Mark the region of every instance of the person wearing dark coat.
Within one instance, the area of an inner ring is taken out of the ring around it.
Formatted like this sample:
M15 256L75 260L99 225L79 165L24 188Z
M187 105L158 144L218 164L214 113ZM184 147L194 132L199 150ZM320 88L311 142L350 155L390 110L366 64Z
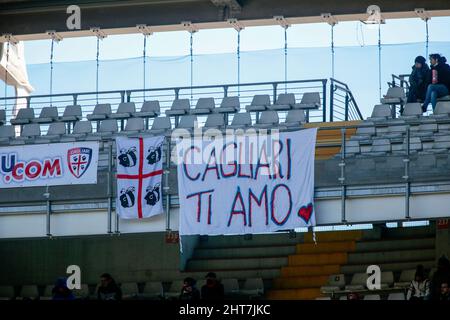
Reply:
M426 60L423 56L419 56L415 58L415 63L412 67L412 71L409 78L409 82L410 86L407 101L409 103L415 103L419 101L424 101L425 99L427 88L429 84L430 72L431 72Z
M209 272L206 276L206 284L202 286L201 291L201 295L202 299L207 300L220 300L224 299L224 287L218 280L215 273L213 272Z
M195 279L189 277L184 279L183 284L179 298L179 300L200 300L200 291L195 287L196 283Z
M441 56L438 54L431 54L430 57L431 70L429 78L430 83L428 86L427 91L424 102L422 106L423 112L427 112L426 111L430 102L431 102L433 110L435 109L437 103L437 99L445 96L450 94L450 66L446 62L446 58Z
M65 278L58 278L52 290L52 300L75 300L75 297L72 292L67 286L67 279Z
M97 292L98 299L101 300L121 300L122 298L122 292L120 288L110 274L106 273L101 275L101 282Z
M441 294L441 287L443 283L450 283L450 261L444 256L443 256L439 258L438 263L437 269L434 273L431 280L431 300L439 300L439 298Z

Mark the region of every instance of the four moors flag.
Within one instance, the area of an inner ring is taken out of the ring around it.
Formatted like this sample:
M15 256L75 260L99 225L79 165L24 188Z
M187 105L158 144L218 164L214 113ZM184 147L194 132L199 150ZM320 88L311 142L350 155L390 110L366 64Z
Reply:
M123 219L137 219L146 218L163 213L162 200L162 190L161 183L163 170L162 169L162 148L164 137L140 138L116 137L117 157L117 200L116 209L119 215Z

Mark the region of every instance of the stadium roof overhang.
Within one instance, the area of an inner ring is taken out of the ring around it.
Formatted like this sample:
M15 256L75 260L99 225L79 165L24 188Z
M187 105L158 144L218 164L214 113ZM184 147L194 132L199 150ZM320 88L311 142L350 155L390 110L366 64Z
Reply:
M134 33L140 32L136 26L142 24L149 26L148 32L158 32L180 30L187 30L182 21L192 21L191 30L233 27L227 20L235 17L241 26L254 26L279 24L273 16L283 16L289 24L322 22L321 13L330 13L339 21L350 21L365 20L367 16L367 7L374 4L379 6L385 19L416 17L415 8L425 8L431 16L450 16L450 0L417 0L411 1L369 0L274 0L149 0L145 1L135 0L126 1L92 0L71 1L64 0L42 1L20 0L0 0L0 41L5 39L2 34L11 34L18 40L45 39L49 37L47 31L54 30L63 37L93 36L91 28L95 27L100 28L108 35ZM81 30L68 30L66 23L69 16L67 8L75 3L81 8Z

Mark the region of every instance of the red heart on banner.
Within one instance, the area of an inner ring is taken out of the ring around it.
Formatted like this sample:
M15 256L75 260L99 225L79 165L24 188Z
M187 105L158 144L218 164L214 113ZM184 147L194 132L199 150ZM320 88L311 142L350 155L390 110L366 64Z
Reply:
M313 211L313 207L312 203L307 204L309 205L300 208L298 212L298 216L303 219L306 223L309 223L309 221L312 215Z

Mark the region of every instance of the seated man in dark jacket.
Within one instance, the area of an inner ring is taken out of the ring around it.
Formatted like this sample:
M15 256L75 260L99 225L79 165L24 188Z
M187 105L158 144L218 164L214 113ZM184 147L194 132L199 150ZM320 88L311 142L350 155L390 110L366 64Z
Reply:
M201 293L202 299L209 300L222 300L224 297L224 287L218 280L215 273L213 272L209 272L206 276L206 283L201 289Z
M196 280L190 277L188 277L184 279L183 284L179 298L179 300L199 300L200 298L200 293L198 289L196 287Z
M412 68L412 72L409 78L409 84L410 84L407 102L410 103L414 103L419 100L424 101L425 99L427 88L429 84L430 73L430 69L427 63L426 64L426 59L422 56L416 57L414 66Z
M435 109L437 103L437 99L444 96L449 95L450 89L450 68L448 64L446 64L446 58L441 56L438 54L431 54L430 57L431 70L430 77L430 83L428 86L426 95L425 100L422 107L423 112L426 112L429 103L431 102L433 110Z
M122 298L122 292L120 288L116 283L110 274L106 273L105 273L100 276L101 280L100 285L97 292L98 298L100 300L121 300Z

